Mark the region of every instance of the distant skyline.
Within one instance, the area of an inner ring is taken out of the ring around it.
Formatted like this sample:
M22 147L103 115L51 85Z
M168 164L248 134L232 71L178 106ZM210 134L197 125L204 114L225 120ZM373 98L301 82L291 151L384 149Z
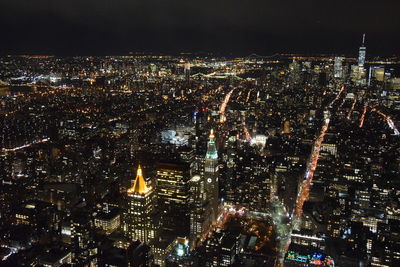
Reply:
M2 33L0 45L0 54L25 54L86 55L114 55L135 52L176 53L181 52L207 52L238 55L244 55L255 53L262 55L287 52L300 53L323 53L357 55L362 39L362 34L366 33L367 56L400 54L400 18L397 13L400 8L400 1L385 0L381 1L331 1L305 0L301 1L239 0L202 1L182 0L120 0L116 1L108 0L38 0L34 1L22 0L4 1L0 1Z

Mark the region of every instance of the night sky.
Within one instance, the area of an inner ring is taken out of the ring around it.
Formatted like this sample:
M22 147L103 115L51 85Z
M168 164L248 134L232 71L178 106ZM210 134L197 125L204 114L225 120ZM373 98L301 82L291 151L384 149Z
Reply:
M21 54L26 53L68 55L106 55L125 54L131 51L163 53L194 52L209 52L238 55L247 55L253 53L268 55L279 52L316 53L331 53L355 55L361 42L361 37L364 31L367 35L367 46L369 55L385 55L400 54L400 0L377 0L373 1L347 0L207 0L199 1L187 0L0 0L0 23L1 29L0 54Z

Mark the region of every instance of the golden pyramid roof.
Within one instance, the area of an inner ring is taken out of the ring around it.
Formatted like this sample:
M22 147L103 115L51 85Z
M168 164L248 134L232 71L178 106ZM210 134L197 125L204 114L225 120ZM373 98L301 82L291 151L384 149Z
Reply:
M139 165L137 171L136 178L132 187L128 189L128 194L144 194L148 192L151 188L149 187L147 187L145 180L143 176L142 170L140 164Z

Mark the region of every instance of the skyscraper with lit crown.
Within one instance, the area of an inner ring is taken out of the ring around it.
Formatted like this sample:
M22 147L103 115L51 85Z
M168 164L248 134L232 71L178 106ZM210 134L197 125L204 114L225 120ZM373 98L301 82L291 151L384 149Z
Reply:
M215 136L213 130L211 130L207 147L207 150L205 158L204 171L204 179L206 200L208 201L208 208L211 218L211 222L215 222L218 211L218 202L219 204L218 195L219 190L218 181L218 154L215 141Z
M358 66L363 69L364 67L366 56L365 38L365 34L363 34L363 38L362 45L359 49Z
M139 164L137 171L136 178L132 187L127 190L127 212L124 217L125 221L125 229L127 236L134 240L139 240L143 242L148 243L154 238L155 234L153 222L152 217L154 210L154 191L152 187L147 186L142 172L141 166Z
M361 47L359 48L358 67L358 82L361 83L365 83L366 79L365 78L366 74L365 73L365 66L364 68L366 58L366 54L365 39L365 34L363 34L363 38Z

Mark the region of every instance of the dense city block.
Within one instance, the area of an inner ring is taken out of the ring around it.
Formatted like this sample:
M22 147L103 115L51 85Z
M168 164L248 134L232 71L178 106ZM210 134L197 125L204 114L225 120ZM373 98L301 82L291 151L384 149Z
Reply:
M173 56L133 53L126 56L70 57L48 56L0 56L0 266L247 266L344 266L400 266L400 123L400 58L366 57L365 39L356 56L277 54L271 56L223 57L206 54L180 54Z

